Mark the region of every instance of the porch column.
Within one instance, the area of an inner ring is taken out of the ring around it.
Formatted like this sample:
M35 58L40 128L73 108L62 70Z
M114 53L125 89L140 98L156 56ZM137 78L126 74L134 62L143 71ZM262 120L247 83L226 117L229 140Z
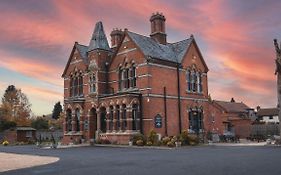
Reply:
M93 115L92 117L89 113L87 116L88 124L88 135L89 139L92 139L93 137L93 126L91 125L95 124L93 122Z
M101 132L100 127L101 113L99 109L100 108L96 109L97 117L97 126L95 134L95 139L99 139L99 133Z
M63 129L64 133L67 133L68 129L67 126L67 116L65 114L63 124Z
M124 131L124 127L123 114L123 108L121 104L120 109L120 130L118 131Z
M130 106L128 106L126 111L127 113L127 131L131 132L132 130L132 120L133 122L132 115L132 107Z
M116 108L114 105L113 110L113 132L116 132L117 128L117 115Z
M97 131L100 131L100 123L101 117L101 113L99 109L97 109L96 113L97 111Z
M110 117L109 119L110 115L110 111L109 106L106 110L106 131L107 133L111 131L110 128Z
M82 115L84 116L80 116L80 123L79 121L80 131L83 135L84 133L84 117L86 116Z

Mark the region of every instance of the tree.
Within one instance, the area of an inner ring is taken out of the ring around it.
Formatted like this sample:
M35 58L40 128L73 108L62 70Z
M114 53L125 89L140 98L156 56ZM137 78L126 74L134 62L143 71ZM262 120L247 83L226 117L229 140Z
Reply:
M22 89L18 89L13 85L9 85L5 91L5 92L2 98L2 108L3 118L4 118L8 121L12 121L16 122L18 126L26 126L30 125L30 121L29 119L31 115L31 108L30 110L31 105L27 97L21 90Z
M54 108L52 114L52 118L54 119L58 119L60 115L60 114L62 111L62 104L61 106L60 102L57 102L54 106Z
M37 130L48 129L49 125L48 124L48 120L44 119L44 118L39 117L37 118L31 122L31 126L36 129L37 129Z

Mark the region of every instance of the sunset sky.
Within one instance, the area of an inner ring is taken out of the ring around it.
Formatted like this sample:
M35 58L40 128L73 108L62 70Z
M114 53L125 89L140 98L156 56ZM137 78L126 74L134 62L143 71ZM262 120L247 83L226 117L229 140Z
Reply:
M94 0L90 1L80 0L8 0L0 2L0 95L2 96L8 85L13 84L27 95L32 105L33 112L37 115L50 114L56 101L63 101L63 80L61 76L75 41L88 45L95 23L101 20L103 24L108 38L112 28L127 28L131 31L145 35L150 35L150 27L149 18L154 11L162 12L166 17L166 29L168 42L175 42L186 38L193 34L200 48L204 58L210 70L208 74L209 86L209 92L214 100L230 100L232 96L238 101L242 101L251 107L259 106L264 107L275 107L277 102L276 91L275 62L275 52L273 42L274 37L281 41L281 1L275 0L231 0L185 0L173 1L167 0L163 1L157 0L134 0L120 1Z

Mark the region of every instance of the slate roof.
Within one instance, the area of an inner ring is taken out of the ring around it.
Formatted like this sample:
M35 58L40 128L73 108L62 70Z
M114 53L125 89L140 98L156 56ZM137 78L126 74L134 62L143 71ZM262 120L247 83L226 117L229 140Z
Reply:
M146 56L150 56L150 57L179 63L182 61L183 57L190 45L193 39L192 37L175 43L168 43L165 45L161 44L157 42L153 39L149 37L138 34L131 32L127 31L130 38L134 41Z
M263 109L259 109L257 112L257 116L261 116L259 117L264 116L278 116L279 110L278 108L261 108Z
M214 100L216 101L213 101L223 108L226 112L233 113L240 113L247 112L248 109L252 109L251 108L247 106L247 105L242 102L240 103L234 102L218 101Z
M78 50L85 64L88 64L88 59L87 55L88 47L87 46L76 43L77 50Z
M90 42L88 49L88 52L95 49L99 49L110 50L110 49L104 30L103 25L101 21L100 21L96 23L94 31L91 39Z

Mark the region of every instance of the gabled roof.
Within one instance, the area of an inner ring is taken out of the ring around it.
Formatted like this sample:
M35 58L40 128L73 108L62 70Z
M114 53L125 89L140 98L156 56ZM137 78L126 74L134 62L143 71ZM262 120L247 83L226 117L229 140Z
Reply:
M279 110L278 108L261 108L263 109L259 109L257 112L257 116L278 116Z
M240 113L247 112L250 108L251 110L251 108L247 106L247 105L242 102L241 103L233 102L219 101L215 100L213 101L217 104L227 112L230 113Z
M129 31L127 32L129 36L133 41L141 50L145 56L149 56L153 58L156 58L168 61L179 63L181 62L186 52L190 46L193 40L193 38L192 37L175 43L168 43L165 45L161 44L157 42L153 39L149 37L138 34Z
M101 21L100 21L96 23L94 31L92 35L92 38L91 38L89 46L87 52L91 51L95 49L101 49L110 51L109 45L104 31L103 25Z
M80 55L83 60L83 61L86 65L88 64L88 60L87 53L88 47L80 44L77 42L76 41L73 47L72 51L70 55L67 63L63 73L62 76L62 78L65 74L69 66L73 55L76 49L77 49Z

